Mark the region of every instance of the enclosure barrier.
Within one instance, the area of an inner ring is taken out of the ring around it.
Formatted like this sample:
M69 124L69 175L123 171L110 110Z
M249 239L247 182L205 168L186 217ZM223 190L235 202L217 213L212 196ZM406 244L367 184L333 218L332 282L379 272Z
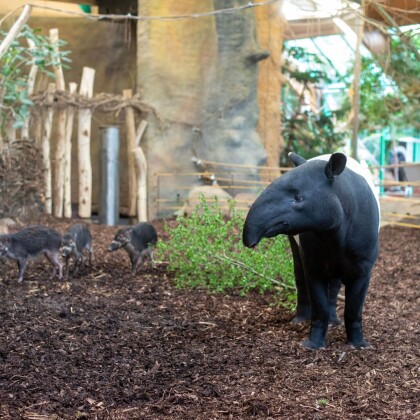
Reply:
M266 181L245 179L249 176L251 170L277 172L284 173L292 168L286 167L264 167L216 162L203 161L207 167L213 167L214 171L171 173L155 173L155 199L154 204L157 215L171 210L175 214L181 210L185 200L181 199L181 193L189 191L193 188L192 185L197 185L197 181L201 179L215 179L215 184L208 187L217 189L221 188L229 193L234 198L236 210L248 211L247 200L235 199L236 194L246 191L252 191L257 195L270 183ZM375 185L379 190L382 186L385 192L381 194L381 201L390 200L400 203L409 204L418 211L418 215L382 211L381 218L382 222L388 224L414 228L420 228L420 180L399 182L399 181L376 180ZM401 167L420 167L420 163L403 163L370 167L374 170L380 170L393 169ZM175 197L167 198L162 197L164 189L168 190L176 185L177 192ZM386 191L393 186L401 189L399 194ZM411 196L405 196L404 190L411 188ZM211 198L206 201L211 204L217 200ZM226 168L232 168L232 170L217 170L221 167ZM224 210L228 208L220 206Z

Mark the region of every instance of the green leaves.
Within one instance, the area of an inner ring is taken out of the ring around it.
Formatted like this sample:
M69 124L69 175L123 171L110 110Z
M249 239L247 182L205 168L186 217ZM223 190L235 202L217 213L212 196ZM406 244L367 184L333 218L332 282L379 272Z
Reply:
M34 64L38 65L38 71L45 74L50 78L54 79L55 75L51 70L53 66L59 65L60 61L65 62L71 61L68 56L71 51L62 51L56 52L48 37L40 34L40 30L30 28L26 24L0 61L0 107L2 111L0 119L0 129L4 132L7 122L12 119L16 128L22 127L29 114L29 110L33 103L27 95L27 86L30 67ZM0 30L0 43L8 33ZM60 40L58 44L61 47L67 44L65 41ZM32 47L29 46L28 40L32 41ZM64 63L62 68L69 68Z
M244 215L234 210L234 202L231 203L231 217L226 219L216 205L208 205L203 198L201 203L190 216L180 218L176 227L172 228L165 227L170 236L168 241L158 243L158 250L169 258L169 270L175 274L175 281L178 287L203 287L215 292L221 292L231 289L239 289L243 294L254 288L262 292L269 290L275 290L279 292L282 300L289 301L294 299L295 294L292 257L286 237L281 236L263 241L256 251L246 248L242 245L242 230L244 219Z
M328 153L341 145L344 139L345 133L338 131L335 126L335 121L338 116L338 112L333 113L323 104L319 104L318 109L314 110L308 102L308 98L313 97L314 88L322 89L325 85L332 82L332 76L335 82L343 82L342 78L335 69L331 68L331 63L320 55L311 53L304 48L285 44L284 49L286 53L285 65L282 70L288 77L290 83L285 85L282 94L283 103L282 122L282 135L285 142L285 149L282 155L281 167L289 164L287 157L289 152L293 151L306 158L321 154Z
M385 126L396 129L419 128L419 114L420 91L418 81L420 74L420 61L415 53L420 47L420 38L418 30L406 31L403 36L399 36L391 30L390 35L390 51L385 54L380 54L362 59L361 87L360 96L361 130L372 131L379 129Z

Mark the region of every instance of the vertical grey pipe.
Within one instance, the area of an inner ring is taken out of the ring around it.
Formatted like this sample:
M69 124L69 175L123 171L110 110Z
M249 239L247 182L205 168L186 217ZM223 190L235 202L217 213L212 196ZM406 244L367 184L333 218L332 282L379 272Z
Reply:
M100 129L100 170L101 179L100 186L100 196L99 223L109 225L114 225L118 224L119 218L119 127L115 126L102 126Z

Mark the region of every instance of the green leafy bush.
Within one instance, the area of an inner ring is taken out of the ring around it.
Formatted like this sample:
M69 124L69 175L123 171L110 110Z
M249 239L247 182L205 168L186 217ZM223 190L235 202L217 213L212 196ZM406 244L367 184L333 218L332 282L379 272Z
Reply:
M285 56L285 61L282 71L286 79L299 84L299 91L292 87L295 85L290 82L285 84L282 91L282 135L285 143L285 147L280 160L280 166L289 165L288 153L292 151L306 158L330 152L342 146L345 134L337 129L336 120L342 117L349 109L332 112L323 103L318 112L309 109L306 103L307 95L311 96L314 88L322 89L326 85L332 83L343 82L344 78L338 74L329 60L324 56L308 52L304 47L290 46L286 42L284 46Z
M282 236L262 241L256 250L245 248L242 243L242 229L244 221L244 215L234 210L234 201L231 205L231 218L225 218L217 207L217 203L209 206L203 198L201 205L197 207L190 216L178 219L177 227L169 228L167 224L165 229L169 235L169 241L159 241L158 248L169 260L169 270L175 274L175 282L178 287L203 287L215 292L220 292L231 289L237 289L244 293L252 289L261 291L276 290L281 294L281 299L290 302L294 300L295 294L292 257L287 238Z

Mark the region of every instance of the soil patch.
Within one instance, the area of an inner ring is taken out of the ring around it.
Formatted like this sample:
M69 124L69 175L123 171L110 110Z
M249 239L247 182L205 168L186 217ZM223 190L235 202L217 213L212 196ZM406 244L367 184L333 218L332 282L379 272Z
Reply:
M346 345L343 326L329 329L327 350L311 351L299 346L308 333L308 325L290 325L293 314L274 304L273 296L253 293L244 297L235 294L211 295L201 290L177 290L164 263L153 269L146 266L136 278L131 277L128 257L124 252L107 253L106 248L117 229L92 224L96 259L95 269L84 268L79 277L67 281L49 280L50 265L42 259L29 264L24 282L18 285L16 267L4 260L0 260L0 418L21 419L203 419L226 418L348 419L375 418L415 419L420 417L419 397L420 327L419 300L420 264L420 230L388 226L382 228L380 257L375 267L364 313L365 336L374 347L369 350L355 350ZM68 222L49 220L45 223L62 232L69 226ZM163 225L161 221L154 223L162 237Z

